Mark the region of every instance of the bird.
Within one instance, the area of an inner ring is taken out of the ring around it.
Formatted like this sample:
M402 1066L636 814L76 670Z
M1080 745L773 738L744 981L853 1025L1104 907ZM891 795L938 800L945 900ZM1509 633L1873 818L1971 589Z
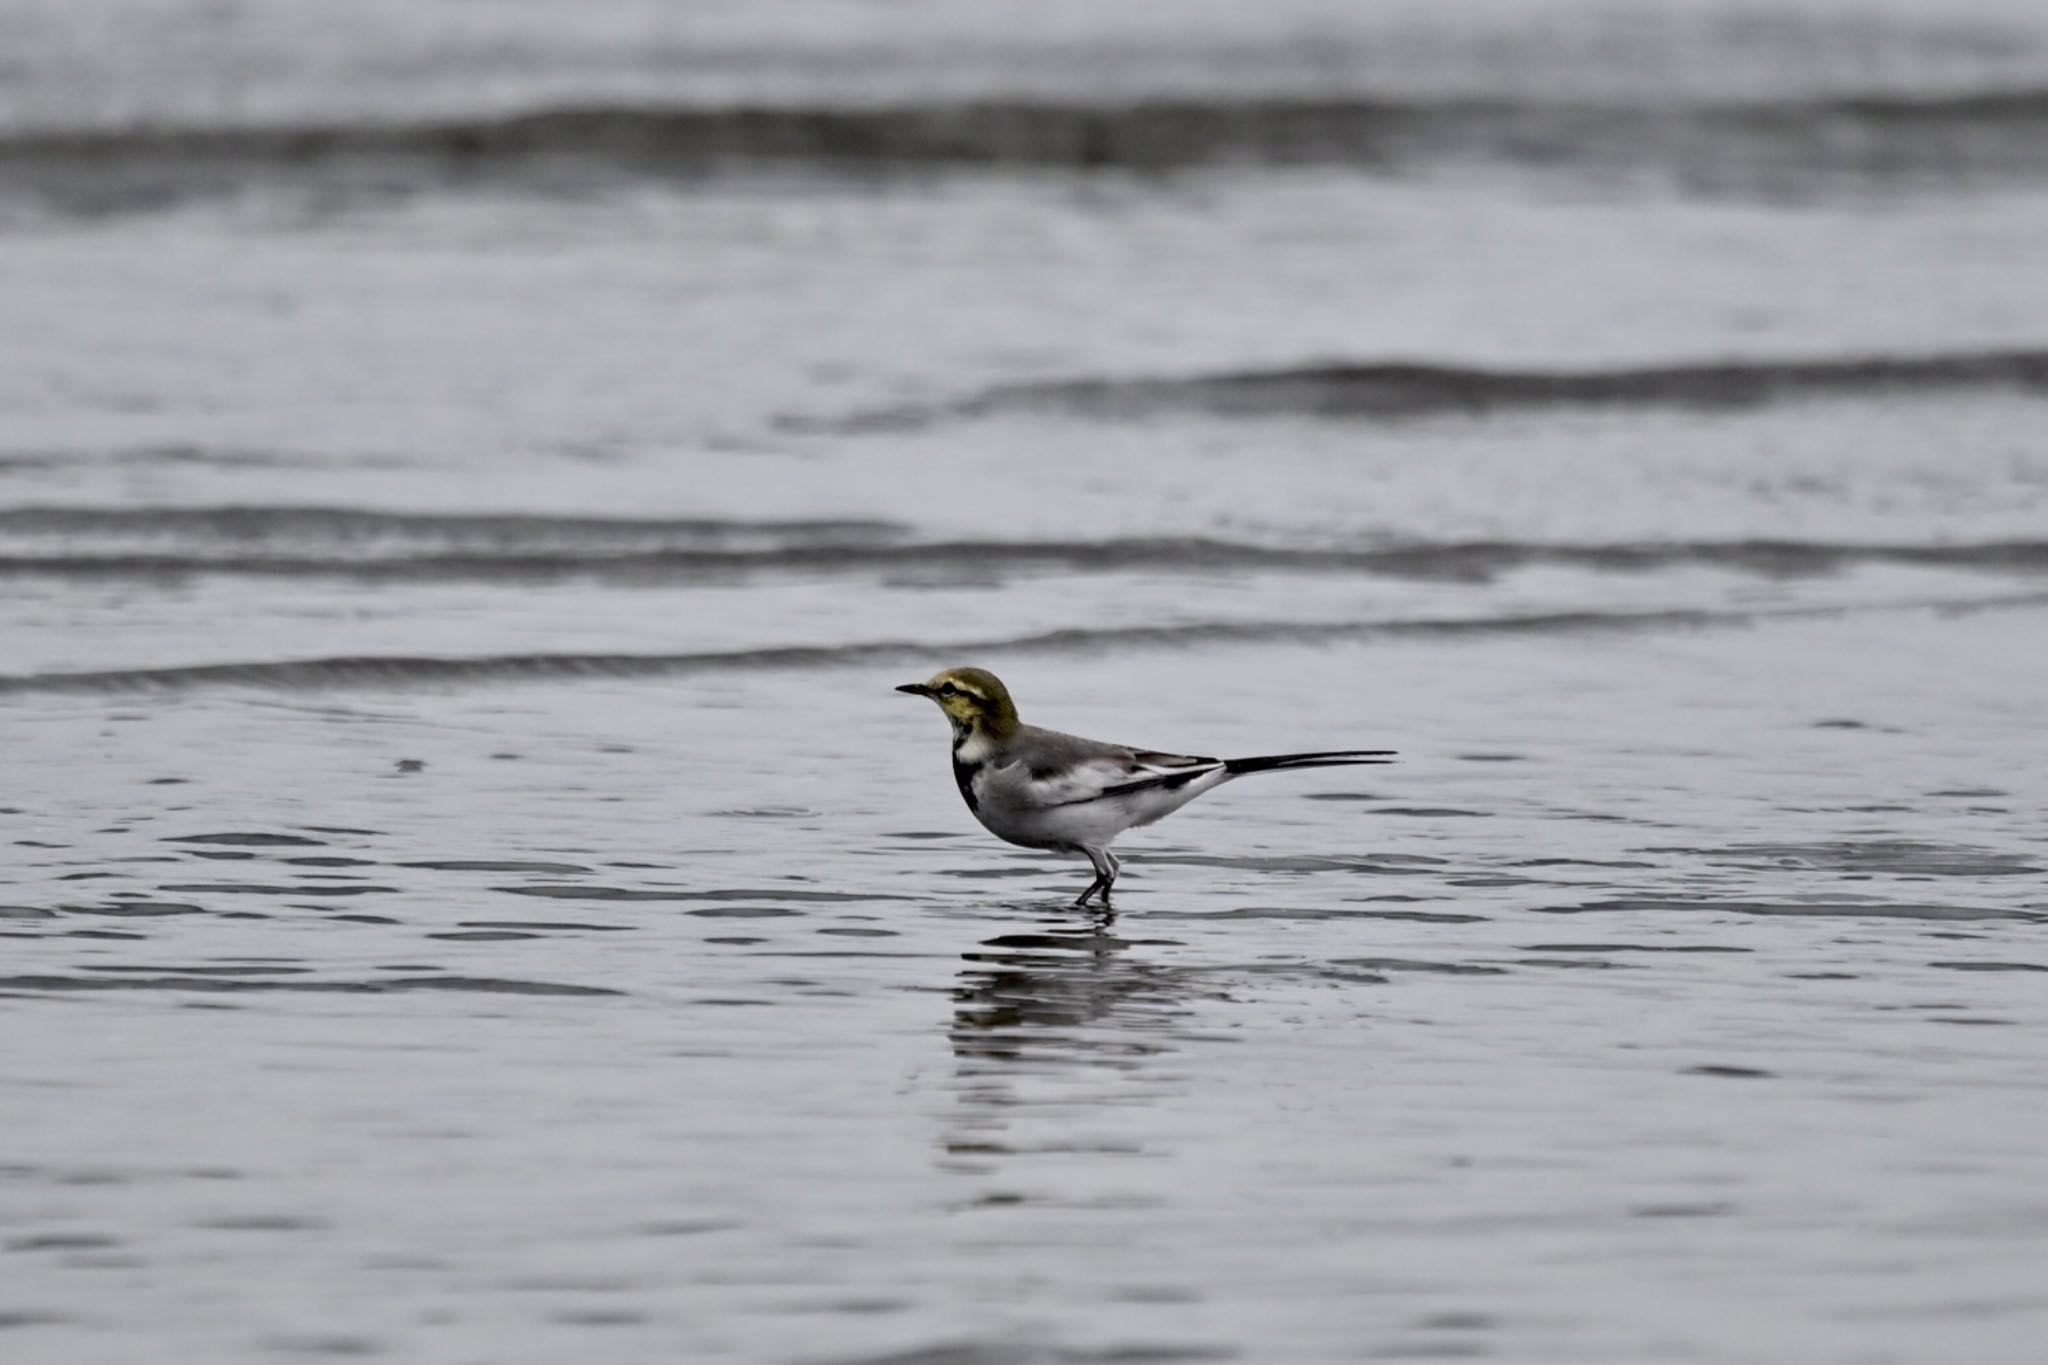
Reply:
M972 815L997 838L1024 847L1086 856L1095 876L1074 904L1083 908L1098 894L1105 911L1121 866L1108 845L1125 830L1153 823L1214 788L1251 773L1392 762L1396 755L1391 750L1338 750L1225 759L1169 753L1098 741L1022 723L1008 689L993 673L977 667L945 668L927 681L900 685L894 690L932 699L946 715L952 728L952 768L958 789Z

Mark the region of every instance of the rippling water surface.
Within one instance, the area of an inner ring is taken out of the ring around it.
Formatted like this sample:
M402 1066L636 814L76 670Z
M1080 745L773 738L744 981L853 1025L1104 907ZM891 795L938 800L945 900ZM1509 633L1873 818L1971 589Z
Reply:
M829 1365L1207 1360L2034 1361L2048 1320L2048 748L2039 717L2048 652L2048 28L2033 5L1739 4L1199 5L1173 24L1139 5L672 5L304 6L29 2L0 28L0 466L1 830L0 1360L798 1361ZM1248 780L1131 839L1113 917L1070 911L1086 868L992 842L952 792L940 719L890 686L965 661L997 668L1040 723L1196 753L1392 746L1398 766Z

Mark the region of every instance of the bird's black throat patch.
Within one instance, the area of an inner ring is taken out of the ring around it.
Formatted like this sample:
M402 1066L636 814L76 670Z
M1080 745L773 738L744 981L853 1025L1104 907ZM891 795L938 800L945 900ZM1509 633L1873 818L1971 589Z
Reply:
M953 759L953 770L960 793L971 812L978 815L979 805L977 796L974 790L973 781L982 769L982 764L965 762L958 756L957 749Z

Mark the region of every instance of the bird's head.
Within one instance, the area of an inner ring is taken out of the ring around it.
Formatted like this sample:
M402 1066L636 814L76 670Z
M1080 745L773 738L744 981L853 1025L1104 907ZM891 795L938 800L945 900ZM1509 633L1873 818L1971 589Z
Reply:
M994 674L980 668L960 667L943 670L925 682L901 685L895 690L930 698L946 713L957 733L964 736L980 732L1000 740L1016 730L1018 721L1016 709L1005 686Z

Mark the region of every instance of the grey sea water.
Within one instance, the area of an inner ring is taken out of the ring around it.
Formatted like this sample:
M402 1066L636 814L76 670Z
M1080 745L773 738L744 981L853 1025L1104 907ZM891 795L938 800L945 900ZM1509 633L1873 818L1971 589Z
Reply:
M2048 1329L2048 737L2048 15L2019 0L1421 4L500 3L457 5L17 1L0 8L0 385L0 1361L693 1361L840 1365L1217 1360L2032 1362ZM1391 746L1398 766L1248 779L1129 839L1113 918L1069 911L1086 868L994 843L953 793L940 720L891 685L967 661L998 669L1042 724L1196 753Z

